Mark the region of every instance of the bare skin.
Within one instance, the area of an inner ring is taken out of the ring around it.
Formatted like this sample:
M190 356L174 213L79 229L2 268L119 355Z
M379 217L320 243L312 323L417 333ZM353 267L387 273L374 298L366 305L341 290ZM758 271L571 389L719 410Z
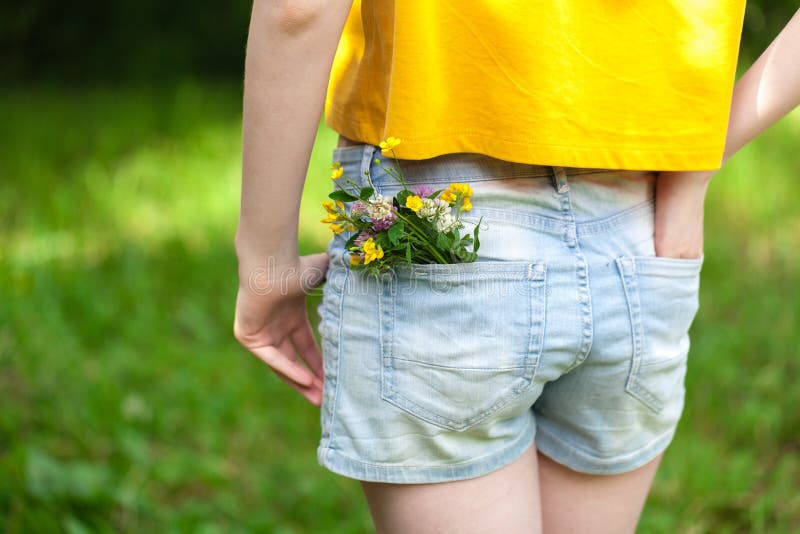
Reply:
M663 455L659 456L641 468L619 475L593 475L575 472L537 451L534 444L518 459L507 466L483 476L460 481L430 484L391 484L371 482L361 482L378 534L439 534L448 533L471 534L501 532L505 534L570 533L617 534L634 533L649 490Z
M267 364L281 379L318 407L322 385L321 356L306 315L303 296L322 281L327 260L324 253L300 257L296 248L299 204L336 47L352 0L287 0L280 2L254 1L247 50L244 96L242 206L235 242L240 278L233 333L242 346ZM504 468L474 479L434 484L399 485L363 482L362 487L379 533L507 533L634 532L661 457L634 471L617 475L588 475L573 471L536 452L533 446L524 455ZM800 66L795 57L800 45L800 11L735 86L723 162L800 103ZM670 171L657 175L655 242L657 256L698 258L703 252L703 210L708 183L716 171Z
M506 534L541 533L541 512L537 454L535 448L531 446L520 458L508 465L484 476L458 481L430 484L392 484L372 482L361 482L378 534L414 533L423 534L461 533L465 534L499 532Z

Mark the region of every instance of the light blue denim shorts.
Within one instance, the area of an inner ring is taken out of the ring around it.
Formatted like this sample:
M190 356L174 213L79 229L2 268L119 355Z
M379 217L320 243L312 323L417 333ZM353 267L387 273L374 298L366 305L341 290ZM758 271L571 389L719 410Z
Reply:
M398 161L409 187L423 184L438 190L454 181L472 186L472 210L462 218L469 232L481 217L479 259L474 263L405 265L379 280L349 269L344 245L351 232L334 235L326 248L331 260L318 311L324 370L320 441L317 451L318 464L336 473L359 480L404 483L444 482L481 476L514 461L533 443L543 454L578 472L609 475L637 469L666 449L673 437L684 406L684 380L690 343L689 330L699 306L698 292L702 259L678 259L654 256L654 188L657 171L616 170L520 164L473 153L456 153L423 160ZM367 186L367 169L378 194L395 195L401 187L384 168L399 164L374 145L336 147L332 160L341 162L345 173L335 181L346 188L345 177Z

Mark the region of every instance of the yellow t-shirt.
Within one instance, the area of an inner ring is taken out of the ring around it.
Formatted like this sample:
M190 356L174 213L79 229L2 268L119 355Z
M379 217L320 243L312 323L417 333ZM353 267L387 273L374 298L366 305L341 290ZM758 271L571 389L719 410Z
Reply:
M395 150L399 159L423 159L454 152L475 152L510 161L532 164L646 170L689 170L716 169L721 166L746 0L591 0L354 0L334 58L325 105L325 123L346 137L375 145L390 135L403 141Z

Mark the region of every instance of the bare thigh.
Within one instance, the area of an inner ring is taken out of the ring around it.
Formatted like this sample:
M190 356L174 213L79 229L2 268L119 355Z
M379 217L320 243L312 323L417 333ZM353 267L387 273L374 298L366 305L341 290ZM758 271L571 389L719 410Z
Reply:
M362 481L362 486L378 534L444 534L448 533L471 534L501 532L505 534L532 534L541 533L541 516L536 449L534 444L522 456L510 464L483 476L463 480L428 484L393 484Z
M642 510L663 454L642 467L627 473L612 475L592 475L576 472L537 452L533 444L521 457L507 466L483 476L459 481L429 484L393 484L362 481L362 487L378 534L487 533L493 532L534 534L538 533L553 534L591 532L597 534L617 534L634 533Z
M543 512L542 520L545 533L568 533L619 534L634 533L663 453L640 468L626 473L610 475L595 475L576 472L539 453L538 462L541 505Z

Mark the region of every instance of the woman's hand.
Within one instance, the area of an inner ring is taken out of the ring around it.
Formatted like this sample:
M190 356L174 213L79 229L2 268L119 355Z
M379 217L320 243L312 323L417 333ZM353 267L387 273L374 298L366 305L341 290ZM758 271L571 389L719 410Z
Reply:
M307 316L306 297L309 291L323 283L328 266L328 255L323 252L284 261L269 256L266 266L251 268L245 267L240 257L240 283L237 297L234 324L234 337L253 354L270 366L280 379L299 392L314 405L321 406L323 375L322 355L313 333ZM305 362L309 368L304 367L301 362Z
M655 254L660 257L677 258L700 258L704 252L703 232L704 228L704 205L707 188L711 177L716 171L662 171L657 175L655 190Z

